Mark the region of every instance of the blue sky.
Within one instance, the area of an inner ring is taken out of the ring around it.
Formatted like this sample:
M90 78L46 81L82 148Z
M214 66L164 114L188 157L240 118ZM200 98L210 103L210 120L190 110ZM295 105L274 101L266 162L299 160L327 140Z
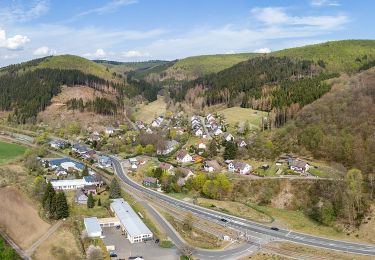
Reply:
M266 52L330 40L349 39L375 39L374 17L375 1L369 0L358 1L346 0L286 0L282 1L268 0L177 0L24 0L0 0L0 66L49 55L72 54L83 56L92 59L104 59L124 61L137 61L155 59L170 60L194 55L224 53L259 52Z

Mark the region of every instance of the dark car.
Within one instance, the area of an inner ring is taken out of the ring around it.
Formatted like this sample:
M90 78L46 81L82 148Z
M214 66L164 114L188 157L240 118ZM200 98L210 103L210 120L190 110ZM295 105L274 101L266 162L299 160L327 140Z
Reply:
M279 228L275 227L271 227L271 230L278 231L279 231Z
M224 223L228 222L228 220L224 218L219 219L223 222L226 222Z
M117 257L118 256L116 252L112 251L109 252L110 257Z
M157 239L156 238L155 243L159 243L160 241L161 240Z

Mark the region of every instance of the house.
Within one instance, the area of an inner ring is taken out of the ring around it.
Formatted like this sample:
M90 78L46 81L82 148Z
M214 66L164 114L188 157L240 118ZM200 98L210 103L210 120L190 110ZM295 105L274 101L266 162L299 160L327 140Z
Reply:
M100 186L102 183L103 182L101 178L98 174L94 174L89 176L84 176L83 178L87 186L88 185Z
M199 129L195 130L194 134L196 135L194 136L202 136L203 135L203 131L202 128L197 128Z
M204 164L204 170L207 172L220 172L222 169L218 162L215 160L209 160L211 161L206 161Z
M101 137L99 133L98 132L94 132L92 133L91 133L88 139L91 143L92 142L96 141L96 142L101 140Z
M108 168L112 166L112 162L110 157L102 155L103 156L100 156L98 160L99 166L103 167L104 168Z
M152 129L148 127L146 130L146 133L151 134L153 133Z
M218 127L213 130L213 134L216 136L221 135L223 133L221 129Z
M58 167L55 171L57 176L64 176L68 174L67 170L60 166L61 167Z
M49 143L52 148L57 149L63 149L67 147L68 146L68 142L61 140L54 140Z
M152 121L152 122L151 126L155 128L160 127L162 123L164 120L164 118L160 116L158 117Z
M144 123L141 121L136 121L135 123L136 127L140 130L144 129L145 127Z
M238 172L243 175L243 174L247 174L251 172L252 168L249 164L243 162L237 161L233 161L228 164L228 171L233 172Z
M191 162L192 160L192 158L189 153L185 150L180 150L177 155L176 158L177 161L183 163Z
M198 149L202 149L205 150L206 149L206 145L203 141L199 141L198 144Z
M73 179L71 180L55 180L51 181L51 183L54 189L57 190L64 190L77 189L81 189L87 184L84 179Z
M196 162L201 162L205 159L201 156L199 155L193 155L192 158L193 161Z
M301 173L306 173L310 167L311 166L307 163L301 160L297 159L291 159L287 161L290 169L296 172Z
M96 190L96 185L84 185L83 189L84 193L88 195L88 194L92 193L90 194L96 195L97 191Z
M71 149L72 149L72 151L81 155L86 154L84 153L88 152L88 148L78 143L77 143L73 145Z
M158 183L158 180L156 178L150 177L145 177L143 180L143 184L144 186L153 187L157 187Z
M82 157L85 159L90 160L95 158L96 152L93 150L88 150L86 153L82 154Z
M106 133L104 134L110 135L114 134L114 130L115 131L113 127L106 127L104 131Z
M75 202L79 204L83 204L86 205L88 200L88 198L86 194L80 189L78 190L77 191L75 197Z
M179 143L177 141L173 140L169 140L165 142L163 146L165 146L161 149L157 149L157 154L162 155L166 155L170 153L177 147Z
M224 135L224 139L229 142L229 141L233 141L234 139L233 135L231 133L225 132Z
M128 159L130 164L134 164L138 165L138 161L137 158L133 157L134 158L130 158Z
M159 167L165 171L169 172L170 173L171 173L174 167L170 164L168 163L163 162L161 163L160 163Z
M239 139L238 139L234 142L238 145L237 146L242 148L247 146L247 144L245 140L241 138Z

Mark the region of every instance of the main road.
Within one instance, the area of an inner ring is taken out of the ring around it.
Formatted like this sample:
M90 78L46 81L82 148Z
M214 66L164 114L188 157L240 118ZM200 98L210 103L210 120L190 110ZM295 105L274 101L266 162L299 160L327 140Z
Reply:
M173 206L191 212L197 216L210 220L217 223L224 223L233 228L242 232L250 231L270 237L273 240L282 240L305 245L351 253L375 256L375 245L365 244L329 239L300 233L285 229L273 230L268 226L244 219L219 212L179 200L175 199L163 194L144 187L133 181L126 175L119 159L115 157L111 157L116 174L123 182L135 189L151 197L156 198Z

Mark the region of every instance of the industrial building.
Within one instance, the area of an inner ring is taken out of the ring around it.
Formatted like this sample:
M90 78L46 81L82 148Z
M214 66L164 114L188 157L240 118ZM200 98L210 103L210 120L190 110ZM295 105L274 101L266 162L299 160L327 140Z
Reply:
M130 243L136 243L152 239L153 235L147 226L143 223L141 219L136 212L132 209L130 205L122 199L114 199L110 206L111 209L115 216L116 217L103 219L91 218L85 218L84 221L88 236L91 237L102 237L102 227L109 227L120 226L125 236L129 239Z

